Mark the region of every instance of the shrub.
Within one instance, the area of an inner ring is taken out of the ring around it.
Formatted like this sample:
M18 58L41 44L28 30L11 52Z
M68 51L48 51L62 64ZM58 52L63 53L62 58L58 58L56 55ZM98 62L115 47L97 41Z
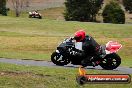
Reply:
M0 0L0 14L7 16L7 12L6 5L6 0Z
M127 12L132 13L132 0L123 0L123 4L125 7L126 11L129 11Z
M123 10L121 8L118 3L114 2L110 2L110 3L106 5L104 9L102 14L103 18L103 21L106 23L115 23L124 24L125 22L125 14Z
M68 20L75 21L96 21L96 15L101 7L102 3L103 5L103 0L66 0L65 4L66 8L64 15L65 19L65 20L70 21Z

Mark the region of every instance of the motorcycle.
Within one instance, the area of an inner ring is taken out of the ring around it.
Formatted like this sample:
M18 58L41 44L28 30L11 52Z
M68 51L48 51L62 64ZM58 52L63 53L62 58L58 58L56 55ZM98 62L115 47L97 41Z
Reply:
M33 11L34 12L29 12L29 18L35 18L42 19L42 15L40 13Z
M76 56L76 53L81 52L83 52L82 47L82 46L81 42L77 43L76 41L71 38L67 38L61 43L60 43L56 50L56 51L53 52L51 56L51 61L55 64L61 66L62 66L66 65L70 63L74 65L81 65L81 61L82 61L84 57L82 56ZM122 46L122 45L117 42L113 41L109 41L106 45L102 45L100 46L101 52L101 54L99 58L97 60L96 56L94 56L90 59L93 59L89 62L85 64L87 64L87 66L92 66L94 67L100 65L103 69L110 70L116 69L121 63L121 59L119 55L117 53Z

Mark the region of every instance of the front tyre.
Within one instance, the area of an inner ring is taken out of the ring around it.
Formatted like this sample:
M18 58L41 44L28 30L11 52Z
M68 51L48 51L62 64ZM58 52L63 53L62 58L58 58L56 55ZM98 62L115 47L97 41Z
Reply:
M55 64L61 66L62 66L66 65L70 63L69 59L67 59L60 54L61 53L53 52L51 56L51 61Z
M111 53L113 54L109 54L105 56L100 64L100 65L103 69L110 70L116 69L121 63L121 59L119 55L115 53Z

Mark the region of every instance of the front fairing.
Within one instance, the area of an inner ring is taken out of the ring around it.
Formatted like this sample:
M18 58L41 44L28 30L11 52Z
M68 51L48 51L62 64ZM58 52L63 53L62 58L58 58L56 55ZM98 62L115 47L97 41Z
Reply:
M60 43L57 47L57 50L59 50L59 52L65 54L65 53L69 53L69 49L72 47L74 47L74 41L71 40L71 38L67 38L65 39L64 40L64 41Z
M75 45L74 41L70 40L72 39L67 38L65 39L64 40L64 41L59 44L58 47L64 47L62 48L67 47L71 47Z

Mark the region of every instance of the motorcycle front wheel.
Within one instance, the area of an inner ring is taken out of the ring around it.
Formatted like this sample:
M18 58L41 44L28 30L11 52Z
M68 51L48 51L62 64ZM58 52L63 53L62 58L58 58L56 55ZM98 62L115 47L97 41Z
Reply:
M55 64L61 66L62 66L66 65L70 63L70 60L66 58L59 53L55 52L53 52L51 56L51 61Z
M115 53L111 53L113 54L109 54L105 56L100 64L100 65L103 69L110 70L116 69L121 63L121 59L120 56Z

